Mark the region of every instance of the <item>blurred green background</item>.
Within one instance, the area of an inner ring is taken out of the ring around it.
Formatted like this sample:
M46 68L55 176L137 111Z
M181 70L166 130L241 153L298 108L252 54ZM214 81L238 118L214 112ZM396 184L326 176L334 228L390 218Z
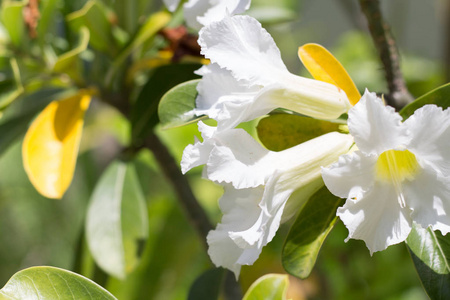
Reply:
M93 262L87 251L83 233L84 219L90 195L97 180L109 162L118 154L129 139L129 124L116 110L95 101L88 112L74 181L62 200L51 200L41 197L30 184L23 169L21 154L21 140L0 156L0 283L2 287L14 273L29 266L48 265L74 270L88 277L93 277ZM109 279L105 287L120 299L185 299L191 285L197 277L210 268L211 264L198 237L178 204L170 186L160 172L151 153L144 150L135 161L139 178L147 199L150 231L140 266L124 281ZM253 0L249 14L258 18L273 36L281 51L283 59L292 72L307 76L297 57L298 46L311 42L323 44L341 61L361 91L367 88L371 91L381 92L386 91L383 73L372 42L365 29L365 23L359 11L358 2L353 0ZM397 245L372 256L362 242L352 240L344 244L347 231L340 221L326 241L312 276L306 280L291 279L290 298L295 299L366 299L413 300L427 299L404 244ZM448 62L445 58L449 50L445 48L450 33L445 27L450 16L445 8L445 1L397 0L381 1L387 21L391 24L402 55L402 68L410 91L416 97L448 81L444 76ZM265 273L282 273L280 252L290 224L284 224L274 240L267 246L254 266L244 267L240 277L244 292L251 283ZM217 204L222 189L201 178L201 169L197 168L187 175L196 195L213 222L217 223L221 217ZM157 132L179 163L184 146L194 141L194 135L199 135L194 124L179 128L163 131L158 128ZM54 17L59 18L82 7L85 0L60 1L62 14ZM161 8L161 2L136 1L136 10L145 7L149 11ZM124 27L134 27L133 23L125 16L117 15ZM254 133L255 121L245 125L248 130ZM116 4L114 0L104 0L111 8Z

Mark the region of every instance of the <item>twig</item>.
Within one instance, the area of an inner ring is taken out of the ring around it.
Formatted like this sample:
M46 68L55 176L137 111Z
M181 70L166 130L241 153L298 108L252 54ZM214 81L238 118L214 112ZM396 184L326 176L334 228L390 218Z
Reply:
M385 71L385 77L388 85L389 93L385 97L388 104L399 110L407 104L413 101L413 98L408 91L400 69L399 56L395 41L388 25L383 20L378 0L359 0L362 11L366 17L369 29Z
M162 143L156 134L152 132L147 138L144 143L145 147L152 151L156 158L161 170L170 181L180 201L180 203L184 208L189 217L190 220L200 235L202 241L207 249L206 238L209 231L213 228L205 212L196 199L185 176L181 174L180 169L166 147Z

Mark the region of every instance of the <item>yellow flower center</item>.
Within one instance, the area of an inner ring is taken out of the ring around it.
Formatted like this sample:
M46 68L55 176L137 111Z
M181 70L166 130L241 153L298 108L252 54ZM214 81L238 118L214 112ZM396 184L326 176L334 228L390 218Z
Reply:
M402 207L405 207L405 203L401 187L401 183L405 180L412 181L419 170L419 165L414 154L407 150L387 150L380 155L376 163L376 176L378 180L385 182L392 182L397 193L399 202Z

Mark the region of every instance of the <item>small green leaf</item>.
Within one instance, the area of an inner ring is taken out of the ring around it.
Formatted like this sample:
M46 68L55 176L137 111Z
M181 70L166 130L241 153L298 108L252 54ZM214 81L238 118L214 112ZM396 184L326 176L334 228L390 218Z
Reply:
M94 190L88 210L86 222L86 231L88 246L97 264L107 273L120 279L124 279L137 265L139 258L141 247L148 235L148 216L144 198L134 168L130 163L115 161L109 166L101 177Z
M268 149L274 151L280 151L292 147L323 134L334 131L338 131L340 124L297 115L287 114L274 114L260 120L257 127L258 136L263 145Z
M113 54L115 53L116 49L113 38L111 24L108 18L106 9L102 3L95 0L89 0L81 10L74 12L67 16L67 20L69 25L73 31L78 32L83 27L89 28L90 36L90 43L92 47L100 51Z
M26 5L25 1L3 1L1 9L1 17L2 23L6 29L10 37L12 44L17 47L21 46L23 39L25 35L25 24L23 14L23 9Z
M414 223L413 228L406 241L410 251L414 264L425 289L431 299L448 299L450 296L450 235L443 236L439 231L433 232L430 228L424 229Z
M31 267L14 274L6 284L0 291L0 300L23 299L31 300L48 299L72 299L76 300L85 299L113 300L117 299L106 290L92 281L78 274L65 270L53 267Z
M337 208L343 204L344 200L338 198L330 193L326 187L323 187L311 197L301 211L291 228L282 252L282 263L287 272L299 278L307 278L310 274L314 266L321 247L328 234L332 229L337 219L336 214Z
M197 77L199 77L193 73L201 66L198 64L173 64L161 66L155 69L142 89L135 103L132 108L131 114L132 134L134 141L144 139L158 122L158 116L157 114L159 101L169 89L178 84Z
M169 90L161 99L158 109L158 113L161 125L166 129L180 126L192 123L203 118L195 116L192 112L196 105L197 89L197 84L201 81L198 79L196 80L192 80L178 85Z
M404 107L400 112L400 114L404 120L414 114L415 110L425 105L430 104L434 104L445 109L450 106L450 83L441 86L418 98L413 102Z
M245 294L242 300L262 300L260 299L269 300L285 300L286 296L287 290L289 283L288 275L276 274L269 274L260 278L252 284Z
M189 291L188 300L215 300L219 299L220 291L225 275L225 270L221 268L216 268L207 271L200 275L195 281L191 287Z

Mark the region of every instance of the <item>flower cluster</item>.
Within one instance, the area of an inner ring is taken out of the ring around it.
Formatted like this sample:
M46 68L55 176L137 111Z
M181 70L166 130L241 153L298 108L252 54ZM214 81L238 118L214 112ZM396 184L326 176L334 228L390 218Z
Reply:
M204 165L204 176L224 187L224 193L219 202L223 215L221 223L208 236L209 254L214 264L231 269L238 277L242 265L254 263L264 246L272 240L282 221L294 215L303 203L296 198L290 199L291 195L300 188L310 185L309 194L321 187L321 167L330 165L338 159L339 155L346 153L353 143L353 139L350 135L332 132L280 152L269 151L242 129L235 128L238 124L262 116L279 107L317 118L334 119L349 110L350 104L345 92L331 84L294 75L289 72L281 59L280 53L270 34L254 19L248 16L232 16L228 15L203 27L198 34L202 53L212 62L198 71L203 77L197 88L199 93L193 114L206 115L217 121L217 127L210 127L199 121L198 125L203 141L186 146L181 163L183 174L195 166Z

